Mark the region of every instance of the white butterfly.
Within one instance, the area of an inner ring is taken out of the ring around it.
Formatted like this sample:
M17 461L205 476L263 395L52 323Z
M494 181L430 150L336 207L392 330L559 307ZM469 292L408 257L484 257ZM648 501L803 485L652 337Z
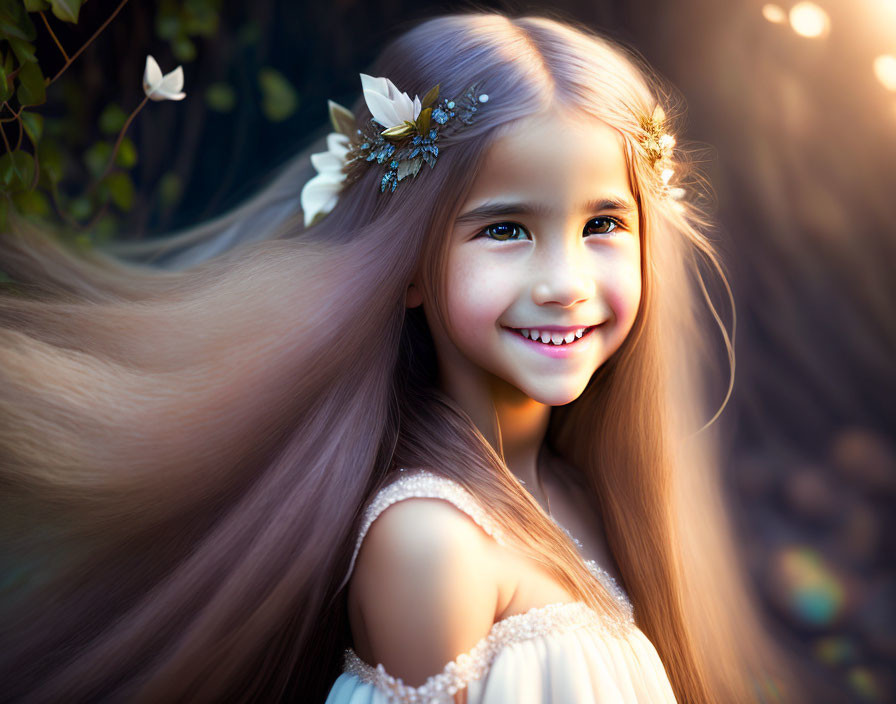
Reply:
M163 76L160 67L152 56L148 55L146 61L145 70L143 78L143 89L148 98L155 101L168 100L180 100L185 97L185 93L181 91L184 81L182 68L180 65L174 70Z

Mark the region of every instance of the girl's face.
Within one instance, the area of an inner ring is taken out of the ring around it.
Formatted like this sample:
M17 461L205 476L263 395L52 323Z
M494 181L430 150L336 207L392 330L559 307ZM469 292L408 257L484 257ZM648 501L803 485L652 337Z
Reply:
M522 120L492 146L456 221L451 226L445 290L446 331L431 316L427 316L436 347L443 384L487 383L487 388L521 392L531 399L550 405L562 405L577 399L595 371L620 346L633 325L641 294L639 225L637 207L631 192L621 136L604 122L552 113ZM408 306L419 305L423 296L412 286L408 294ZM557 346L552 343L571 335L573 342ZM532 336L537 329L540 342L525 338L524 329Z

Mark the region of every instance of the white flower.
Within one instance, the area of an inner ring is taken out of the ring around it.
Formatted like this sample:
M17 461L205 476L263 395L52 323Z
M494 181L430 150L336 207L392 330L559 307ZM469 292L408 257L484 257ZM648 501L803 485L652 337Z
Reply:
M350 146L350 138L343 134L334 132L327 136L328 151L312 154L311 161L318 174L307 182L301 191L300 200L304 216L304 223L306 228L311 224L316 215L329 213L335 206L346 176L342 171L346 154Z
M682 200L686 193L684 189L679 187L673 187L669 185L671 179L675 173L674 169L666 168L661 171L661 176L664 192L674 200Z
M160 67L152 56L148 55L146 61L145 70L143 78L143 89L148 98L155 101L168 100L180 100L185 97L185 93L181 92L184 80L181 66L163 76Z
M406 93L400 92L390 80L384 77L375 77L360 73L365 101L374 120L387 128L403 125L406 120L414 122L421 111L421 101L417 95L412 101Z

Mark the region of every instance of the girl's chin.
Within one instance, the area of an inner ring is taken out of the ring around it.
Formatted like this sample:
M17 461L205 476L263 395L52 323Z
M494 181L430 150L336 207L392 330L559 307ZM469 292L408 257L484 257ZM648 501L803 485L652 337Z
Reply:
M561 406L570 403L578 398L584 390L584 386L571 385L560 388L545 388L543 379L539 384L530 386L528 384L520 389L531 399L545 405L556 406Z

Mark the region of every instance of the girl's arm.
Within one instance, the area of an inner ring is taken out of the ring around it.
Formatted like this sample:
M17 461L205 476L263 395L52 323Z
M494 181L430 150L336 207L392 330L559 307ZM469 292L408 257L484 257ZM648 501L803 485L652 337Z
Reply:
M353 579L374 665L381 663L387 672L410 686L420 686L484 637L492 627L498 603L498 584L487 534L467 515L446 500L417 497L401 501L384 510L371 527L362 545ZM466 704L466 688L454 697L456 704Z

